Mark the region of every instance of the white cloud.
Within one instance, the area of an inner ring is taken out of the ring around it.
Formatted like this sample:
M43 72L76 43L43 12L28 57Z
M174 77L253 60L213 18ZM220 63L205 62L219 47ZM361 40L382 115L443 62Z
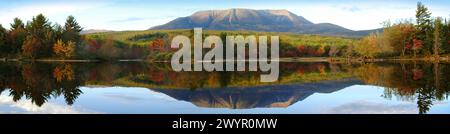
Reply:
M0 113L19 113L30 114L28 113L37 114L94 114L99 113L90 110L79 108L81 107L70 106L64 105L48 102L42 105L41 107L37 106L30 101L28 100L20 100L16 102L14 102L12 97L3 95L0 95L0 108L7 108L5 109L0 109Z

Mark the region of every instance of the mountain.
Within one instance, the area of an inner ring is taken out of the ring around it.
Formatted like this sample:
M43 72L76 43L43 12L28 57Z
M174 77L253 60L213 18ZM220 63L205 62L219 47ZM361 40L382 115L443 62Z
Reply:
M87 29L89 30L84 30L79 33L82 34L88 34L95 33L110 32L114 32L111 30L107 30L93 29Z
M340 80L323 81L319 82L282 85L255 86L253 87L230 87L215 89L206 88L194 91L186 89L187 90L159 89L151 89L153 90L167 95L175 99L189 102L199 107L216 108L245 109L271 107L287 107L299 101L301 101L316 93L332 93L353 85L361 84L361 81L354 79L344 79Z
M214 10L200 11L195 13L190 16L177 18L163 25L153 27L149 29L191 29L195 27L201 27L205 29L218 30L251 30L256 31L279 32L289 32L305 34L314 34L340 36L363 36L380 29L360 31L355 31L330 23L319 23L315 24L301 16L292 13L286 10L264 10L242 9L229 9L227 10Z

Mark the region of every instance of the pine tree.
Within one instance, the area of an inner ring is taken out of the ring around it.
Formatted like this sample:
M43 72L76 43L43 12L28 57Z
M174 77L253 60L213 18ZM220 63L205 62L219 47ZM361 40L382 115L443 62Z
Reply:
M30 57L35 58L39 56L50 56L52 51L52 46L55 41L53 29L52 30L51 24L46 17L41 14L40 14L35 17L33 17L32 21L27 24L26 29L28 33L28 34L25 41L23 46L22 47L23 51L23 55Z
M442 46L445 52L448 53L450 52L450 24L449 20L446 19L445 22L443 33L443 37L444 37L442 41L442 45L444 46Z
M7 32L5 28L0 24L0 56L4 56L5 54L4 52L8 51L4 49L7 49L6 38Z
M73 16L68 16L68 18L67 18L63 29L63 33L62 38L64 42L72 41L78 43L80 39L80 32L81 32L83 28L78 24Z
M431 14L428 10L428 8L424 6L421 2L418 2L417 6L416 15L416 25L417 31L415 39L419 40L424 42L424 51L429 52L430 49L431 51L432 40L431 35L432 37L432 29L431 25L432 21L431 18Z
M434 38L433 48L433 52L435 56L439 55L441 46L442 46L442 36L443 26L442 19L441 17L437 17L434 21L434 30L433 34Z
M26 32L24 23L18 18L14 18L13 23L10 24L11 28L9 33L8 36L8 44L11 45L10 53L15 54L19 53L25 40L27 34Z

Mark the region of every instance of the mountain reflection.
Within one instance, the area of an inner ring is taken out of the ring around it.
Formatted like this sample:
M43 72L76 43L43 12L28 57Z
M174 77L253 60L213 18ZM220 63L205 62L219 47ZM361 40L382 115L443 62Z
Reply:
M262 107L287 107L297 102L302 100L315 93L331 93L352 85L361 83L360 81L352 79L347 79L343 80L339 80L316 82L301 84L275 85L248 87L235 87L212 89L202 89L197 91L181 90L156 90L179 100L182 100L191 102L197 106L201 107L222 108L242 109Z
M199 107L242 109L265 107L287 107L315 93L332 93L353 85L372 85L384 87L383 97L387 99L399 98L403 101L411 101L416 102L420 113L427 113L436 101L446 100L449 92L450 80L450 69L448 64L410 62L400 63L362 63L354 64L342 63L338 64L324 63L306 63L286 62L280 64L280 77L277 82L269 83L259 83L260 72L172 72L169 64L155 63L35 63L11 62L0 64L0 93L7 94L15 101L25 99L40 107L50 99L62 96L68 105L76 104L76 100L83 92L78 88L84 86L111 86L134 87L144 87L167 95L178 100L190 102Z

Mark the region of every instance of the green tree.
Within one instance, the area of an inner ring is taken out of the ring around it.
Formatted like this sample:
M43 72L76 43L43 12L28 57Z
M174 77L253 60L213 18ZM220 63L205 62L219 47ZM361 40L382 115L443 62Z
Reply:
M427 51L431 50L432 40L432 38L430 37L432 34L432 29L431 25L432 21L431 18L431 14L428 10L428 8L424 6L421 2L418 2L417 5L416 16L415 14L416 20L416 29L417 27L416 34L416 39L423 41L424 41L424 48L423 50Z
M54 36L57 40L58 42L58 40L63 38L64 29L61 25L57 24L54 24L53 26Z
M449 53L450 51L450 23L446 18L445 23L445 24L443 28L443 37L444 37L442 41L442 45L443 45L442 47L444 52L447 53Z
M442 38L444 38L442 32L443 34L443 25L444 25L442 21L442 18L441 17L437 17L434 21L434 30L433 34L434 38L433 48L433 52L435 56L438 56L439 54L440 49L442 45Z
M6 52L8 51L6 50L5 49L7 48L6 39L7 32L5 28L3 28L3 27L0 23L0 54L2 55Z
M41 14L40 14L35 17L33 17L32 21L28 24L27 24L26 28L29 34L28 35L23 46L22 47L25 56L30 56L34 58L42 56L50 56L52 51L52 46L55 41L54 32L52 28L51 24L45 16ZM32 45L30 46L25 46L27 45Z
M8 44L11 45L10 48L10 53L15 54L19 53L25 40L27 35L27 31L25 30L25 26L23 22L23 21L18 18L14 18L13 23L10 24L11 27L8 36Z
M78 23L73 16L68 16L68 18L66 20L63 30L62 38L64 42L72 41L78 43L80 39L80 33L83 29Z

